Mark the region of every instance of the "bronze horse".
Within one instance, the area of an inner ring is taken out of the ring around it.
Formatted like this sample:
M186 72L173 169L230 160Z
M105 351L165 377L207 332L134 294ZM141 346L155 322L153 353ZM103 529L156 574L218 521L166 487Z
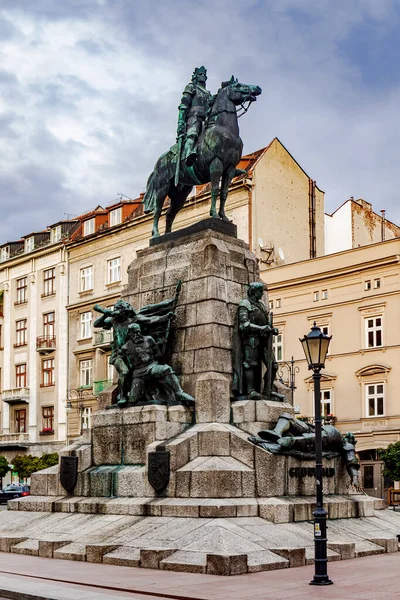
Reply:
M152 236L159 237L158 224L165 198L169 196L171 203L166 215L166 233L171 232L172 224L177 214L184 204L194 185L212 182L210 216L227 220L224 209L230 183L235 176L247 174L242 170L236 168L242 154L243 143L239 135L237 106L244 108L244 103L252 103L262 91L259 86L242 84L232 76L231 80L223 83L211 105L205 127L199 139L197 150L198 156L194 164L189 167L182 160L180 164L179 184L175 187L174 178L178 148L177 143L159 158L152 173L148 179L146 192L144 198L144 209L146 213L154 212ZM220 205L218 214L216 208L217 196L220 195Z

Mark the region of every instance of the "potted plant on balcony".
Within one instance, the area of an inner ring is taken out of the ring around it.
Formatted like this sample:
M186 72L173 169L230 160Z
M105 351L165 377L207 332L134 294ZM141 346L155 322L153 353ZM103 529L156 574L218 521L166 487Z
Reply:
M40 433L40 435L49 435L54 434L54 429L53 429L50 427L44 427Z
M325 424L328 425L334 425L336 421L336 416L333 414L328 414L324 419Z

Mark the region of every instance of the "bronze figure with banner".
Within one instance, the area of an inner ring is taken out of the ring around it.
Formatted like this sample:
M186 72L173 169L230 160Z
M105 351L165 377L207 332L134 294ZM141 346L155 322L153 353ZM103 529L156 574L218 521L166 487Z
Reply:
M171 321L174 316L179 293L181 286L180 280L176 287L176 292L174 297L156 304L150 304L137 311L126 301L118 300L113 308L103 308L96 304L94 309L102 315L94 321L94 327L112 330L113 334L112 348L110 362L115 368L118 374L118 406L122 408L128 405L129 401L134 401L138 398L132 393L132 379L135 366L132 361L134 353L129 351L131 344L127 344L129 339L130 326L136 324L139 328L141 334L151 337L154 348L152 352L153 359L157 358L158 364L165 364L169 346L171 327ZM146 401L151 402L150 397Z

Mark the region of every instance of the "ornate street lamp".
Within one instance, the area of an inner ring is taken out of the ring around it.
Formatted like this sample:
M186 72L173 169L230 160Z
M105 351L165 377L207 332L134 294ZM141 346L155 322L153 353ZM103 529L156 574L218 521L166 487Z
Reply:
M294 407L294 390L296 389L295 382L295 375L300 372L299 367L295 365L295 361L293 355L290 361L278 361L278 374L282 383L284 383L283 378L284 374L283 369L287 370L288 377L287 384L291 392L291 403Z
M309 585L329 585L333 583L329 578L327 572L327 546L326 525L327 513L323 506L323 483L322 460L322 426L320 396L320 390L321 370L325 365L325 361L331 337L324 334L315 322L310 332L300 340L308 363L308 368L313 371L314 395L315 417L315 443L316 465L316 508L313 513L314 519L314 558L315 570L313 579Z

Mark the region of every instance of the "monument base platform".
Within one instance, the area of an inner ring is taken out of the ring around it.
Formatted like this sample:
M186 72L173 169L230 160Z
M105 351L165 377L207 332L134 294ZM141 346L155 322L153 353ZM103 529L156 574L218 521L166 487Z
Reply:
M166 570L223 575L243 574L312 564L314 555L313 526L309 521L273 522L259 516L252 516L251 511L268 516L275 503L274 514L286 519L288 514L294 515L302 503L305 516L309 519L313 499L260 498L256 501L208 499L199 500L155 499L128 499L34 497L9 501L9 511L0 512L0 551L43 557ZM335 504L341 512L350 501L364 513L363 519L334 519L329 521L328 560L338 560L397 551L400 515L392 511L374 509L382 506L382 502L363 496L358 496L359 500L339 497L328 498L326 505L331 515ZM153 516L143 516L144 509Z

